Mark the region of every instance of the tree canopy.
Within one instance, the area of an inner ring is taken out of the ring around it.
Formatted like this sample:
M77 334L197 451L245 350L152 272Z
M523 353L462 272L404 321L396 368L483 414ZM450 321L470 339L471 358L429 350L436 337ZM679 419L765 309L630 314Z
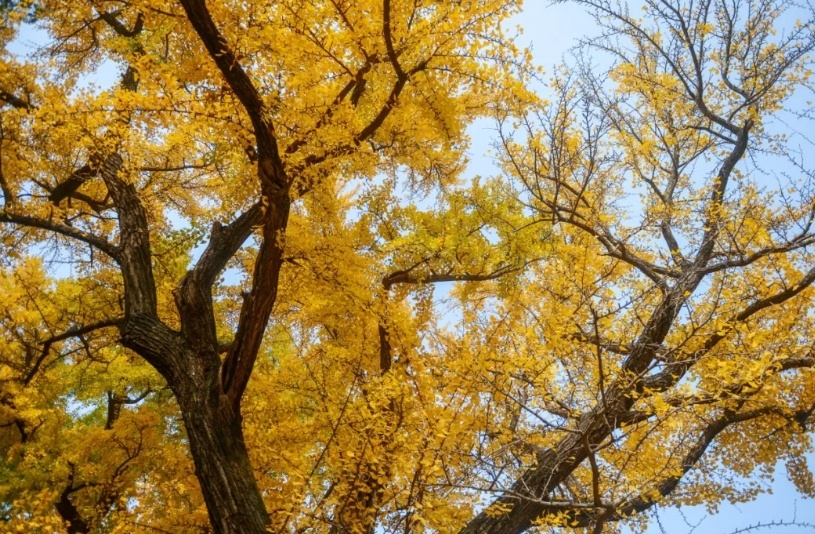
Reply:
M815 11L787 0L648 0L638 5L582 0L601 33L578 46L565 64L545 74L516 42L511 17L521 10L520 0L42 1L0 1L0 272L0 521L7 532L422 533L610 532L648 524L654 504L705 504L749 501L781 460L800 493L815 497L815 485L806 462L815 410L815 291L815 183L810 128ZM477 119L494 122L496 173L472 177L467 127ZM24 58L8 50L31 23L48 33L48 43ZM116 68L115 82L98 74Z

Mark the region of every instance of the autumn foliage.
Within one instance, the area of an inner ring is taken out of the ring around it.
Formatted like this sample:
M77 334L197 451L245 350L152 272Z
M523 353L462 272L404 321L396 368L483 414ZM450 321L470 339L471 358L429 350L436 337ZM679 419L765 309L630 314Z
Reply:
M4 532L441 533L603 532L647 524L654 506L750 501L780 460L803 495L815 494L807 459L814 408L815 186L809 137L815 13L784 0L649 0L637 6L584 0L598 27L563 65L545 73L512 41L519 0L39 1L1 1L0 69L0 529ZM478 119L494 125L496 171L485 177L468 165L468 126ZM48 40L28 56L10 52L34 24Z

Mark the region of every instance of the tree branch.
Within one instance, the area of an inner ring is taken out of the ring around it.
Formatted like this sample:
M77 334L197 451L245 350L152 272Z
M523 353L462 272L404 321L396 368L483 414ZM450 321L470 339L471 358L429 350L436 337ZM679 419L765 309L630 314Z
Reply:
M753 119L748 119L738 133L737 141L731 152L724 161L716 177L710 199L706 207L706 213L703 227L704 232L700 247L693 261L693 268L701 277L701 272L709 263L719 232L719 224L721 216L721 206L730 176L736 165L746 152L748 144L749 133L754 124Z
M279 152L273 125L269 118L265 104L253 83L213 21L204 0L180 0L190 22L212 58L223 75L227 83L246 111L252 123L257 141L258 167L264 195L269 195L269 188L273 186L280 190L287 190L289 183Z
M194 268L188 271L175 292L177 306L181 317L182 335L193 347L200 347L206 351L195 351L217 357L218 351L213 352L213 348L218 346L212 301L211 289L218 275L260 222L263 216L263 207L261 203L256 203L226 227L217 222L213 224L209 243Z
M139 12L135 21L133 29L129 29L117 18L118 12L105 12L100 14L100 18L106 22L118 35L125 37L134 37L142 32L144 25L144 18L143 13Z
M90 164L86 164L73 172L66 180L54 187L49 196L50 201L57 205L63 200L73 195L78 189L82 185L88 180L98 175L98 169L92 168Z
M263 221L262 233L263 239L255 265L251 290L244 300L234 343L221 368L221 385L223 392L228 395L234 409L239 412L240 400L248 382L277 293L285 235L291 201L289 194L290 182L281 159L273 126L262 98L216 26L203 0L180 0L193 27L234 93L245 109L253 125L257 142L258 174L261 182ZM217 353L217 341L213 348Z
M711 351L717 344L728 336L738 323L743 323L760 311L769 307L783 303L797 295L815 282L815 266L796 283L786 289L768 297L755 301L731 319L724 328L710 336L705 342L703 346L692 355L677 361L669 362L665 369L657 374L645 377L642 381L642 387L655 391L662 391L676 384L695 363L703 356Z
M55 507L58 513L67 524L67 530L69 534L84 534L90 532L90 525L84 520L76 507L70 499L70 495L76 492L80 487L74 487L75 472L75 468L74 464L69 462L69 471L67 483L60 495L60 499L55 503Z
M252 288L245 298L241 309L238 326L232 346L223 363L221 370L221 385L224 392L228 394L235 410L239 409L240 401L250 377L266 326L277 296L280 273L283 263L284 238L289 214L290 200L286 191L272 201L263 226L263 239L254 267ZM217 354L217 340L215 346Z
M696 443L684 456L680 465L680 472L663 480L653 489L662 497L666 497L674 491L684 477L701 459L709 447L720 434L729 427L735 424L750 421L766 415L783 415L791 420L796 420L798 412L790 416L773 407L766 407L739 413L729 412L707 425L701 433ZM649 491L647 496L639 496L624 503L608 504L600 506L605 510L604 521L617 521L646 510L657 504L660 499L654 498L653 491ZM573 527L588 527L595 521L595 514L589 513L581 513L568 524ZM559 510L552 510L548 513L552 513Z
M255 227L261 223L264 212L263 205L259 202L253 205L230 224L224 227L218 222L214 223L211 231L209 243L193 269L189 271L181 285L187 285L191 283L202 284L210 287L214 282L217 276L247 239Z
M145 211L134 186L122 180L118 175L122 165L122 157L115 153L105 159L99 171L110 193L119 215L121 262L125 291L125 319L139 314L157 317L157 301L155 280L153 275L148 222Z
M475 282L495 280L507 274L520 270L523 267L513 266L507 266L498 269L490 273L480 274L476 274L462 273L458 274L450 273L440 273L419 274L409 271L398 271L385 276L382 281L384 288L388 291L394 284L427 284L447 282Z
M0 89L0 101L4 102L18 109L30 110L35 108L31 103L11 93L4 90Z
M122 318L108 319L85 325L74 327L60 334L51 337L43 342L40 356L35 361L32 367L23 379L23 384L27 385L32 381L45 359L48 355L53 344L66 340L72 337L80 336L107 327L117 326Z
M50 231L85 243L102 252L118 263L121 263L121 257L119 248L111 244L105 240L71 226L45 219L8 212L0 212L0 223L9 223L27 227L37 228Z
M788 252L812 245L815 241L815 235L809 234L805 234L782 245L765 247L750 254L742 257L719 262L709 265L700 272L705 275L720 271L737 267L744 267L756 262L762 258L775 254L779 254Z

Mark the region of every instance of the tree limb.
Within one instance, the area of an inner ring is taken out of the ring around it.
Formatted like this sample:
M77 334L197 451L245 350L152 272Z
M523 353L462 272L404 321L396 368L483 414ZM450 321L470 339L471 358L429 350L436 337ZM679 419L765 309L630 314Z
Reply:
M452 273L439 273L419 274L409 271L398 271L385 276L382 281L384 288L388 291L394 284L428 284L448 282L474 282L495 280L507 274L520 270L523 267L513 266L505 266L490 273L478 274L462 273L458 274Z
M122 180L118 175L123 162L121 156L115 153L108 156L103 162L100 173L108 189L119 214L121 265L125 290L125 319L137 315L157 316L157 301L155 280L153 275L148 222L145 211L134 186Z
M5 211L7 212L0 212L0 223L9 223L27 227L37 228L50 231L85 243L104 253L116 262L121 263L120 249L103 239L73 227L46 219L18 214Z
M230 87L248 114L253 126L257 143L258 167L264 195L269 195L271 186L284 191L290 185L279 153L276 135L265 104L253 83L213 21L204 0L180 0L190 22Z
M23 379L23 384L28 385L33 379L50 351L53 344L66 340L72 337L80 336L107 327L117 326L122 318L115 319L108 319L85 325L71 328L60 334L51 337L43 342L41 353L35 361L31 368Z
M30 110L35 108L31 103L11 93L4 90L0 89L0 101L4 102L10 105L15 108L20 109Z
M260 222L263 216L263 205L258 202L228 225L223 227L219 222L213 224L209 243L194 267L186 273L175 292L176 300L181 318L182 334L191 345L209 350L204 351L214 357L219 351L212 352L212 348L218 346L212 301L211 289L218 275Z

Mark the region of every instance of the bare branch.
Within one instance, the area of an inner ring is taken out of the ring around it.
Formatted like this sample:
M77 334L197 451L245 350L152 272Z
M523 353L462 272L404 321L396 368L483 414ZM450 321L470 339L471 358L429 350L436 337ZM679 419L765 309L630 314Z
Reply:
M264 102L253 83L215 24L203 0L180 0L189 20L229 85L247 112L254 128L257 144L259 174L264 195L271 196L271 188L287 190L289 181L279 153L276 136Z
M41 353L34 362L31 368L23 379L23 383L27 385L33 380L50 351L53 344L75 337L84 335L97 330L118 325L122 318L108 319L85 325L74 327L60 334L51 337L43 342Z
M448 282L477 282L494 280L513 272L519 271L523 267L515 266L506 266L489 273L480 274L458 273L437 273L419 274L409 271L399 271L390 274L383 278L382 283L386 291L396 284L428 284Z
M10 105L15 108L28 110L35 109L35 106L29 102L11 93L4 90L0 89L0 101Z
M104 253L118 263L121 263L121 257L119 248L111 244L103 239L71 226L50 220L4 211L0 213L0 223L9 223L25 227L37 228L49 231L83 242Z
M708 353L732 332L736 325L746 321L762 310L788 301L810 286L815 282L815 266L803 276L798 282L775 294L755 301L733 317L724 328L708 337L703 346L692 355L669 361L664 370L659 373L644 378L642 382L643 386L653 391L662 391L672 386L703 356Z
M204 352L214 356L219 351L213 352L213 347L218 347L212 303L211 290L217 276L247 239L253 230L261 221L264 209L261 203L256 203L226 227L217 222L213 224L209 243L194 268L187 272L175 293L178 306L182 321L182 334L192 345L209 349Z

